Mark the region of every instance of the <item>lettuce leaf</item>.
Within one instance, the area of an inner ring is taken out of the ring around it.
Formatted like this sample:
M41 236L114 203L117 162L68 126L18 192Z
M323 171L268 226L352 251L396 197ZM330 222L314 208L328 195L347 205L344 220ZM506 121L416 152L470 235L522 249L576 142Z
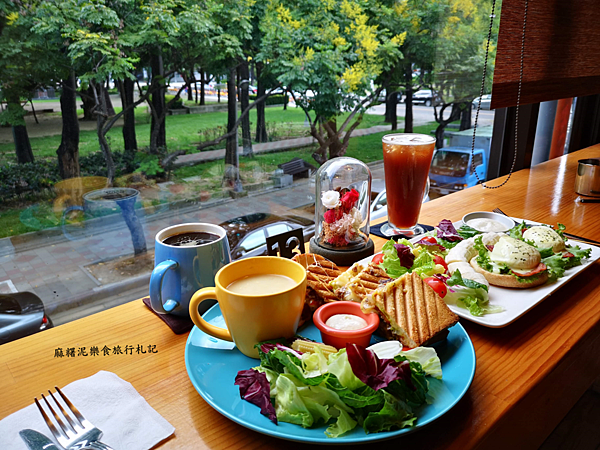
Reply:
M436 228L438 237L447 241L454 242L458 241L462 241L463 239L458 233L451 221L447 219L443 219Z
M392 240L387 241L382 248L382 252L384 256L382 261L380 265L386 272L391 278L398 278L408 272L408 268L402 266L398 253L394 245L394 241ZM405 239L402 239L398 242L405 245L410 245L408 242L404 243Z
M582 249L576 245L574 246L566 246L566 251L572 254L574 256L568 259L568 263L566 269L576 266L581 264L581 260L584 258L589 258L591 254L591 249Z
M407 426L413 426L416 420L416 416L412 413L407 405L388 393L384 393L385 402L383 407L380 411L369 413L363 422L363 427L366 433L372 433L386 431L393 429L403 428Z
M329 356L329 362L328 369L329 373L335 375L343 387L353 390L363 387L364 383L355 376L348 360L348 356L345 349L341 349L335 354Z
M326 435L331 438L335 438L340 436L350 431L356 427L357 423L345 410L336 408L335 406L330 409L337 410L339 413L339 415L336 422L328 427L325 432Z
M523 240L523 234L526 230L528 227L524 221L522 223L517 225L510 230L509 231L509 236L514 238L516 239Z
M549 280L554 281L563 276L566 269L568 269L581 264L582 258L588 258L591 253L591 249L582 249L578 246L567 246L565 251L554 254L551 256L543 258L542 261L547 267L549 274Z
M478 251L477 262L481 268L491 272L493 267L490 260L489 255L489 251L482 242L482 238L483 237L479 236L475 238L474 245L475 249Z
M346 344L346 351L353 373L364 383L371 387L376 391L385 388L391 383L399 379L404 380L407 384L411 384L411 376L410 367L402 361L398 362L393 359L379 359L374 352L356 344Z
M444 299L447 303L456 305L464 308L468 310L470 314L476 317L480 317L486 314L498 313L504 311L502 307L489 304L488 286L469 279L463 279L460 270L456 270L451 277L445 280L446 284L451 287Z
M465 224L462 224L457 231L458 235L464 239L467 239L483 233Z
M298 391L298 387L293 379L294 377L288 374L280 374L276 382L277 393L275 397L275 407L277 418L279 421L301 425L306 428L312 426L314 422L314 417L308 409L301 397Z
M260 407L260 412L269 418L273 423L277 424L277 420L275 408L271 402L270 391L270 385L265 374L253 369L243 370L238 372L234 384L239 386L241 398Z
M439 379L442 379L442 373L441 362L435 349L431 347L416 347L416 348L400 352L400 355L405 357L412 362L418 362L426 375Z

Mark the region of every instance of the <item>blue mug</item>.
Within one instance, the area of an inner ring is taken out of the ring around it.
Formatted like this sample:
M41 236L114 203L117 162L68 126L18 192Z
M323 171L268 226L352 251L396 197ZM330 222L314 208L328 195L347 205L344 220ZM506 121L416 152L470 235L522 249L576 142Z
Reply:
M189 302L193 294L202 287L215 287L215 276L219 269L228 264L231 260L228 238L224 229L220 226L204 223L189 223L172 226L164 229L157 233L155 240L155 266L150 279L150 302L153 310L160 314L173 314L178 316L189 317ZM200 245L176 246L167 244L163 242L170 237L190 232L204 232L216 235L217 239Z

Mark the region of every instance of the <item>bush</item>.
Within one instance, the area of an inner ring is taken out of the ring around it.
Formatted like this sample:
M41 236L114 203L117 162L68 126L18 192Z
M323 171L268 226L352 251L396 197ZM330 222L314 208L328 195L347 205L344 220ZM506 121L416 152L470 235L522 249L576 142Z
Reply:
M182 98L181 97L175 101L170 105L169 109L181 109L184 107L184 103ZM176 95L165 95L165 104L167 104L176 97L174 96Z
M11 200L20 195L25 194L34 194L41 193L45 190L51 188L55 183L61 179L59 173L57 164L48 162L43 160L32 163L0 166L0 202L5 202Z
M287 95L279 94L275 94L277 95L272 95L268 97L265 101L265 105L283 105L286 103L287 99ZM250 94L249 97L250 100L256 100L257 96L258 95Z
M97 152L82 156L79 157L80 167L80 172L81 176L107 176L106 162L102 152ZM130 173L136 170L139 166L130 155L131 154L115 151L112 154L115 167L115 177Z

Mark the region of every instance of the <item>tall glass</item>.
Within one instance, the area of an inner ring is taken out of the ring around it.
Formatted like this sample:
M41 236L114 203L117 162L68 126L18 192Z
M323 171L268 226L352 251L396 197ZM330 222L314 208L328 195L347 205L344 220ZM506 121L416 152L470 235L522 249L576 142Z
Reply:
M435 146L435 138L426 134L387 134L382 138L388 217L388 223L382 226L381 231L386 235L391 236L401 234L408 236L413 236L423 233L425 230L417 224L423 198L426 193L426 186Z

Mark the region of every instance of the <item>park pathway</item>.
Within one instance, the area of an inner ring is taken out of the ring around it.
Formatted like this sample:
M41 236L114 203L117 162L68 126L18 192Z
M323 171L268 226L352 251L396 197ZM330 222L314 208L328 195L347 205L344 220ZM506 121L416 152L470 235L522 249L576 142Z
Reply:
M316 140L312 137L295 138L264 143L257 143L252 145L254 154L259 154L305 147L315 144ZM174 167L199 164L197 163L217 160L222 160L225 156L225 149L206 151L179 156L174 163ZM362 129L357 129L352 133L352 137L357 137L391 130L391 125L380 125ZM239 155L243 155L243 149L240 145L237 150Z

